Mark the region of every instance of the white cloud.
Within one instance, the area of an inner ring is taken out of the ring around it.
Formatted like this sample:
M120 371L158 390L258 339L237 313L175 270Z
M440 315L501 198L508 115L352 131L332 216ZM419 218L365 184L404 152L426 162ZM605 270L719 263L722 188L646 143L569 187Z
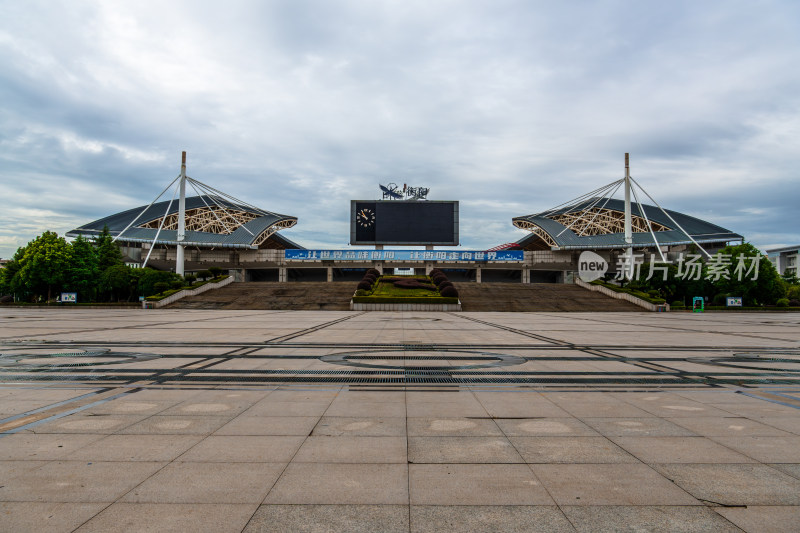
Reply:
M462 239L465 246L490 246L520 238L510 218L539 211L621 177L623 152L632 153L633 175L666 207L706 217L760 242L800 241L798 228L796 140L800 131L800 78L796 66L800 50L795 25L799 7L787 1L758 5L710 3L622 4L612 1L577 4L543 4L506 0L489 4L473 2L308 2L299 0L271 2L2 2L6 15L0 23L0 195L32 217L25 225L8 213L0 212L0 233L28 242L34 229L75 219L75 225L148 202L177 174L181 149L189 152L189 175L264 208L299 216L299 225L286 235L305 244L337 246L347 241L349 198L376 198L378 181L430 186L433 199L457 199L462 201ZM15 243L0 241L0 256L11 256Z

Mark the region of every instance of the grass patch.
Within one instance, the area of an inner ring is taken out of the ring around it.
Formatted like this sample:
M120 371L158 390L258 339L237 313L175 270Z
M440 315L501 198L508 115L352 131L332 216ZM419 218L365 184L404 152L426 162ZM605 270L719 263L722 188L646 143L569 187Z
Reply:
M442 298L437 290L429 290L420 288L414 289L395 287L391 281L384 281L382 277L377 280L369 297L400 298ZM423 282L430 279L424 276L415 278Z

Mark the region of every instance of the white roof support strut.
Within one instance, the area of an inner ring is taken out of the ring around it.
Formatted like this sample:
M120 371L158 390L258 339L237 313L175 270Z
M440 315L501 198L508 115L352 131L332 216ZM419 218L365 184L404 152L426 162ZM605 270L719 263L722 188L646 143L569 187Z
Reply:
M664 210L652 196L635 180L632 177L631 179L639 188L676 226L682 232L709 258L713 257L693 238L693 237L680 226L668 212Z
M182 277L184 276L184 245L179 243L185 242L185 211L186 189L186 152L182 151L182 158L179 191L180 189L179 204L179 209L177 225L177 241L176 262L175 273Z

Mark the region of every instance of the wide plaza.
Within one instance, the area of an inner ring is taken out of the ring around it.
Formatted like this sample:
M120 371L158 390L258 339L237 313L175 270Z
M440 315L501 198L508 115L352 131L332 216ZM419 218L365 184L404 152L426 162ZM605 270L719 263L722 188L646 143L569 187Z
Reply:
M0 531L248 531L505 531L796 531L800 520L800 314L794 313L478 313L261 311L3 308L0 319Z

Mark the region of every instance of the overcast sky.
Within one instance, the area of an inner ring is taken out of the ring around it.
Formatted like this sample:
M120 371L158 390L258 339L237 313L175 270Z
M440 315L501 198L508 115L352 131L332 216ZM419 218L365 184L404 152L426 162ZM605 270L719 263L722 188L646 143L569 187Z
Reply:
M623 153L631 152L632 174L663 206L703 218L742 234L759 247L800 244L800 3L794 1L636 1L340 1L68 1L0 0L0 257L7 257L46 228L61 233L106 215L149 203L179 172L181 150L188 151L188 175L263 208L299 217L298 225L283 234L308 247L347 247L349 200L379 198L378 182L429 186L431 200L461 200L461 245L477 250L518 239L525 233L512 227L511 218L540 211L624 176Z

